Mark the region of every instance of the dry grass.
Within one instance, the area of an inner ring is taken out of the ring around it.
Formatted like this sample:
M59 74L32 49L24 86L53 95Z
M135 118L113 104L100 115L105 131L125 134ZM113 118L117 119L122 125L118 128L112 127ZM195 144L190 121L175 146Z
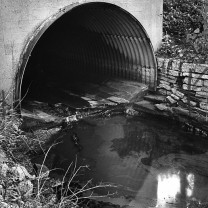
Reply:
M45 142L44 138L47 138L51 136L50 130L42 132L38 135L34 133L26 133L21 130L22 121L17 113L3 102L0 102L0 148L3 149L6 154L7 163L5 163L9 168L9 170L18 165L26 169L29 173L33 174L33 168L30 160L26 153L31 152L38 152L39 149L44 155L44 159L38 174L34 179L30 179L33 185L33 193L28 195L22 193L19 189L20 181L16 181L14 173L7 171L7 174L3 176L1 171L4 163L0 162L0 207L12 208L10 207L20 208L76 208L80 207L79 203L87 198L93 198L93 190L98 188L115 187L114 185L102 183L92 186L92 180L87 181L85 185L75 189L71 187L75 178L83 168L89 168L85 166L76 167L76 161L69 166L61 182L48 177L50 170L46 173L44 169L47 156L55 144L47 148L44 146ZM58 187L55 192L51 186ZM58 198L58 193L61 196ZM83 193L89 193L87 195ZM41 135L42 138L38 137ZM106 195L110 196L111 194Z

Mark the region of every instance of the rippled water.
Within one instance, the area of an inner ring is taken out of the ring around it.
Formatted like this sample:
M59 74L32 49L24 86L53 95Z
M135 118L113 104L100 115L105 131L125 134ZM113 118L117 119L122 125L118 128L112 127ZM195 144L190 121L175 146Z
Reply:
M208 200L208 142L207 138L183 132L179 125L158 119L139 117L114 116L110 118L101 118L87 119L79 123L71 130L61 135L59 141L63 142L59 144L50 152L49 157L51 168L63 168L65 171L71 162L77 160L77 168L81 165L87 165L90 169L84 169L80 171L76 179L84 183L92 178L93 185L103 182L107 182L116 185L116 188L96 189L95 193L99 195L104 195L108 193L118 193L110 197L105 197L101 200L108 201L128 207L165 207L186 207L190 200L196 200L202 203ZM71 139L74 134L78 135L82 149L80 151ZM61 170L56 172L61 174Z

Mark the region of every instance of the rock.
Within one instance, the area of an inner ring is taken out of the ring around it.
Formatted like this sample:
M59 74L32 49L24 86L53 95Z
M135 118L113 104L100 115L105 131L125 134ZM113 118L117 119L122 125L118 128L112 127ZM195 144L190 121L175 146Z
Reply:
M179 106L186 109L188 108L188 105L181 100L178 101L178 106Z
M78 121L77 116L78 115L71 115L73 116L69 116L65 118L66 123L68 123Z
M208 75L207 74L203 74L199 73L201 74L195 73L183 72L182 75L183 76L197 79L208 80Z
M174 59L172 63L172 69L178 71L179 71L180 64L181 60L179 59Z
M208 80L204 80L203 85L207 87L208 87Z
M163 84L159 84L158 88L162 88L167 90L171 90L171 89L170 85Z
M163 68L164 62L164 58L157 57L158 68Z
M8 165L4 163L1 164L1 168L0 172L2 176L6 177L7 173L9 169Z
M199 104L201 109L206 110L208 111L208 103L201 102L200 104Z
M175 95L182 99L184 97L184 93L180 92L181 91L176 90Z
M200 74L199 78L203 79L208 80L208 74L204 75L205 74Z
M158 80L163 79L176 80L177 80L177 77L176 77L172 75L166 74L168 73L163 73L159 71L158 74Z
M138 115L138 112L131 107L128 107L126 110L126 114L132 116Z
M197 103L193 101L190 101L186 104L190 104L193 108L194 107L198 104Z
M200 92L202 89L202 87L199 87L192 85L183 84L182 88L185 90L191 90L196 92Z
M195 35L196 34L200 33L200 29L198 28L194 30Z
M205 116L205 121L208 121L208 117L207 119L208 114L208 110L204 110L200 108L195 107L195 110L200 114L204 116Z
M175 88L172 88L172 90L173 94L180 98L181 100L184 96L184 93L183 93L179 91Z
M35 178L34 174L33 176L29 174L25 167L18 164L17 165L11 168L11 170L17 180L22 181L26 179L27 178L34 180Z
M54 204L56 204L57 200L56 194L52 194L49 198L49 200L47 204L46 205L45 204L43 208L49 208L54 207ZM75 207L75 205L73 206L74 205L70 206L74 208L79 208L79 206Z
M208 87L202 87L202 91L204 92L208 92Z
M3 148L2 150L0 145L0 164L5 163L3 162L8 162L8 159L4 151L3 152ZM0 137L0 139L1 139L1 138ZM3 139L3 138L2 137L2 139Z
M172 96L167 96L166 99L170 104L176 104L178 102L171 97Z
M92 100L88 100L89 103L92 108L97 107L99 104L99 102Z
M167 76L161 76L159 77L160 83L167 84L172 83L172 84L176 83L177 79L176 77L170 78L169 77L171 76L165 77Z
M186 109L179 107L172 107L173 112L180 115L184 115L189 116L189 111Z
M170 83L168 81L160 80L160 84L168 85L168 87ZM167 78L167 80L168 80L168 79Z
M151 101L155 103L160 103L165 102L165 96L161 95L149 95L151 94L144 96L144 99L150 101Z
M171 96L173 99L178 101L179 99L180 101L180 98L174 94L171 94Z
M193 107L194 107L198 104L195 102L190 100L189 101L187 97L184 97L182 100L184 103L189 104Z
M208 74L208 65L206 64L196 64L195 72L204 74Z
M155 106L158 110L163 111L169 110L168 109L168 107L164 104L155 104Z
M170 60L171 59L157 58L158 62L158 68L161 72L166 73L167 72L168 64Z
M171 91L167 91L167 95L171 95L172 94Z
M129 103L129 100L124 99L124 98L113 96L106 98L111 101L115 102L119 104L123 103L126 104L124 103Z
M207 103L208 103L208 98L194 97L197 98L197 102L200 103L200 102Z
M5 187L2 186L4 185L0 185L0 196L3 196L4 195L6 190ZM3 197L2 200L0 197L0 201L2 201Z
M196 66L196 64L188 63L183 63L181 68L182 72L185 72L188 73L192 71L193 72L195 71L193 70Z
M198 104L196 102L192 101L190 101L190 105L193 107L194 107Z
M182 72L186 72L190 73L189 72L193 73L197 72L195 73L201 73L206 75L207 73L208 75L208 65L206 64L199 64L187 63L183 63L182 68Z
M203 86L203 80L201 79L189 78L187 76L184 80L184 83L187 84L197 86Z
M189 77L194 77L193 73L186 72L182 72L182 76Z
M0 207L3 208L11 208L11 206L5 202L0 202Z
M31 201L26 201L24 205L24 208L50 208L48 207L42 206L42 203L37 200L29 200ZM51 207L53 207L52 205Z
M21 194L25 196L26 197L32 196L31 195L33 191L33 185L30 180L25 180L27 181L22 181L18 184L18 188Z
M172 84L172 88L176 88L177 89L178 88L178 84Z
M208 98L208 92L202 92L198 91L200 92L196 92L196 96L199 97L203 97Z
M174 76L175 77L179 76L179 71L172 70L168 70L168 74Z
M162 95L167 95L167 91L164 89L158 89L157 92Z

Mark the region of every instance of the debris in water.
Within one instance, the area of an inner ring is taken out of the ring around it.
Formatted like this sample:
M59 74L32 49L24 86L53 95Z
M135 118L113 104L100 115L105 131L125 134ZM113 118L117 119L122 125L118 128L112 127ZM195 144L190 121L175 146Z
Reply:
M75 133L73 133L71 137L71 138L74 143L74 144L78 149L80 152L82 149L82 147L79 142L80 142L78 135Z

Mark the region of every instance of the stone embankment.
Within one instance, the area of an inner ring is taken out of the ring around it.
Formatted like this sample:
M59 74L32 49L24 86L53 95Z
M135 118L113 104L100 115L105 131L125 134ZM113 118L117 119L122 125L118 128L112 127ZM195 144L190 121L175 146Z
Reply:
M185 63L179 60L158 58L158 93L168 96L166 98L167 102L173 105L177 105L189 110L191 114L192 113L196 113L204 119L202 120L208 121L208 64L201 64Z
M170 118L171 117L185 123L192 123L193 125L208 131L208 64L202 64L186 63L180 60L173 59L157 58L158 66L158 82L156 95L149 95L145 96L143 101L136 103L135 108L152 114L165 116Z

